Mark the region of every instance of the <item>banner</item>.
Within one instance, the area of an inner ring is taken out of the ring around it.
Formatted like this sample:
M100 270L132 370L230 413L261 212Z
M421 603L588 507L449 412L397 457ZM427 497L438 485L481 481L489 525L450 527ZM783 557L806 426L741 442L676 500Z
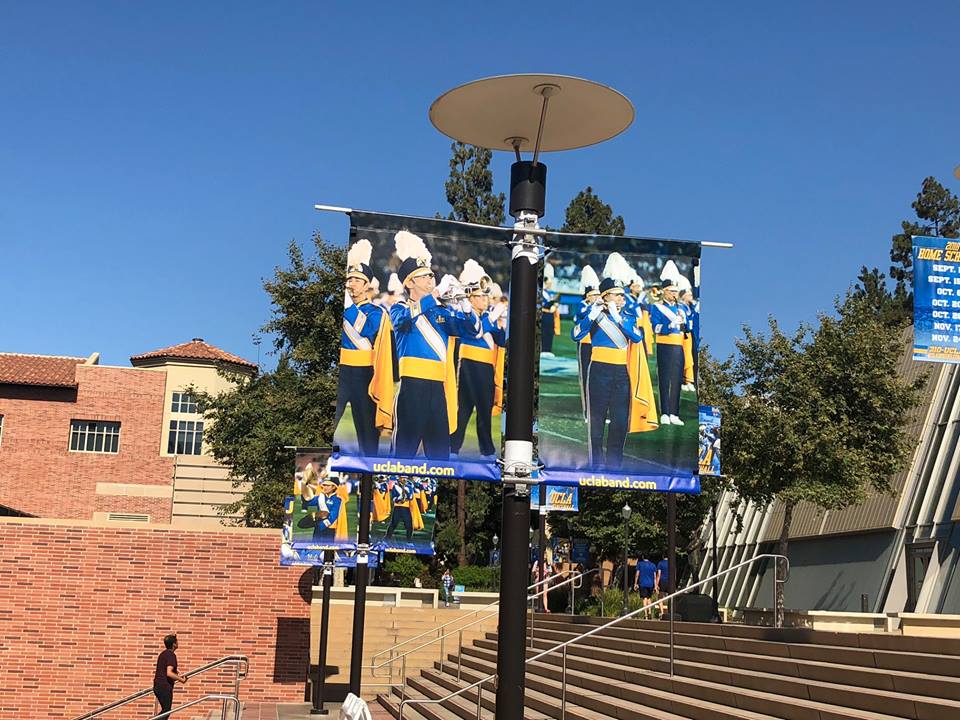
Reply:
M497 458L500 454L507 309L504 291L510 274L510 252L504 243L512 237L510 229L478 228L446 221L352 212L346 276L334 441L336 448L332 466L333 470L390 475L500 480Z
M293 495L288 497L285 512L290 518L289 539L285 538L293 549L317 551L329 550L348 551L356 550L357 543L358 505L359 484L352 481L349 476L332 470L330 466L330 452L322 450L303 450L296 453Z
M914 360L960 363L960 241L937 237L913 236L914 305Z
M437 506L437 480L429 477L405 476L376 476L374 480L372 511L370 531L370 544L373 551L384 552L413 553L424 555L434 555L434 535Z
M531 487L531 509L534 510L540 507L540 494L541 488L545 489L546 496L545 508L547 512L578 512L578 487L535 485Z
M699 475L704 476L718 476L722 475L721 466L721 414L719 408L712 406L705 406L701 405L699 409Z
M696 382L696 358L699 345L699 244L638 238L551 234L544 241L552 249L545 262L543 287L538 425L540 458L545 468L540 477L551 484L677 492L700 492L697 473L698 405ZM564 318L561 298L570 311Z

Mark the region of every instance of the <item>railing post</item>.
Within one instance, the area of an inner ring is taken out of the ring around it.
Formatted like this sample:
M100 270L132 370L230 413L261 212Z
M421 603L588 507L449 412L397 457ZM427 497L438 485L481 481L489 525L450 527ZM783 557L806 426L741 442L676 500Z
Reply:
M562 666L561 698L561 715L560 720L565 720L566 697L567 683L567 646L563 645Z
M483 681L478 686L477 709L476 720L481 720L482 704L482 697Z
M673 610L675 598L671 598L670 602L669 617L670 650L669 661L669 674L672 679L674 675L674 615Z
M440 671L442 674L444 670L445 654L445 635L441 635L440 640Z
M781 567L783 558L779 555L775 559L774 592L774 628L782 628L784 623L784 610L783 587L781 579Z
M405 698L406 671L406 655L404 655L402 659L402 666L401 689L401 703Z
M461 679L462 659L463 647L463 631L461 628L459 631L459 639L457 661L457 680L460 681Z

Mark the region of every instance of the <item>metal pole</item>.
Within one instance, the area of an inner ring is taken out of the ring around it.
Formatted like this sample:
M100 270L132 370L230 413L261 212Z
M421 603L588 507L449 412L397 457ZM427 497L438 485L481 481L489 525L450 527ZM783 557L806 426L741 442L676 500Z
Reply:
M538 486L539 494L539 509L538 526L539 538L538 547L539 581L545 580L545 569L546 565L545 558L546 543L545 532L546 510L546 486L542 485ZM544 612L548 610L548 587L545 583L540 589L542 593L538 593L540 608Z
M621 616L626 616L629 612L628 589L628 554L629 532L629 518L624 517L624 537L623 560L623 604L621 612Z
M560 720L565 720L566 699L567 681L567 646L563 645L562 666L562 674L561 697L561 716Z
M718 571L717 526L717 500L715 499L711 507L712 554L712 561L711 574L716 575ZM713 581L713 599L715 607L719 608L718 578L715 577Z
M544 214L546 167L542 164L532 168L529 163L521 161L511 167L510 213L518 219L511 268L510 299L507 352L511 360L507 368L506 409L504 446L501 576L497 657L496 720L522 720L524 711L526 622L530 501L528 488L521 482L531 480L533 473L533 436L536 333L539 264L542 252L540 241L521 232L526 227L537 228L537 218Z
M314 688L313 699L313 706L310 711L310 715L325 715L329 712L324 708L326 667L330 605L330 590L332 583L334 556L333 550L324 550L322 603L319 656L318 660L317 681Z
M361 679L366 593L369 573L368 560L370 525L370 507L372 499L372 474L361 474L361 482L359 498L358 548L355 575L355 589L351 657L350 682L350 692L359 697L361 693Z
M463 631L461 628L459 631L459 642L457 664L457 680L460 681L461 677L462 663Z
M668 563L668 596L676 592L676 579L677 575L676 556L676 496L673 492L667 495L667 519L668 541L667 555ZM670 649L670 676L673 677L674 671L674 632L675 598L669 601Z

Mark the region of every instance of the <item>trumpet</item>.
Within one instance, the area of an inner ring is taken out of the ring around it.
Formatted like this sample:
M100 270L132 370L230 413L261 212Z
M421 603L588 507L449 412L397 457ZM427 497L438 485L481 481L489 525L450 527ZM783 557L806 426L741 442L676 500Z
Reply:
M477 293L486 294L490 292L492 284L491 278L487 275L483 275L477 282L467 284L462 287L467 296Z
M466 298L469 294L465 287L455 280L451 280L444 292L439 295L438 299L441 303L446 304L456 303Z

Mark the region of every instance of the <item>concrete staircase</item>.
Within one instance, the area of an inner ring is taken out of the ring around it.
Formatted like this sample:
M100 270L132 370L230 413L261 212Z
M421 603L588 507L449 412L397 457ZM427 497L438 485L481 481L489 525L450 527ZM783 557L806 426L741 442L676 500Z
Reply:
M488 616L485 620L463 630L466 646L497 628L496 608L478 613L453 609L415 608L368 605L365 612L364 651L364 669L361 677L362 695L368 702L375 700L378 694L387 691L390 683L400 683L401 662L379 669L375 677L367 667L375 655L403 641L454 620L444 633L456 633L458 629ZM338 672L327 677L327 683L349 683L353 605L331 605L327 664L338 668ZM408 677L416 676L421 670L432 668L434 662L441 658L441 646L439 641L408 654L406 666ZM431 633L419 640L404 646L399 652L407 652L436 638L438 633ZM445 651L456 651L459 637L455 634L445 640ZM318 643L312 642L311 662L317 663ZM311 630L311 636L318 637L319 619ZM384 654L376 660L383 663L389 655Z
M676 622L674 677L670 677L667 623L658 621L629 621L568 648L566 717L570 720L631 719L762 720L960 720L960 640L912 637L884 633L862 634ZM495 671L497 636L491 631L463 651L461 681L457 680L457 657L451 652L441 672L438 662L408 682L407 697L438 699ZM537 720L560 717L560 653L527 665L525 717ZM537 616L534 648L527 651L529 656L577 636L604 621L600 619L559 615ZM437 720L475 719L477 692L473 690L442 705L406 706L403 718ZM395 718L399 717L399 688L380 696L380 703ZM493 718L495 691L484 689L482 718Z

